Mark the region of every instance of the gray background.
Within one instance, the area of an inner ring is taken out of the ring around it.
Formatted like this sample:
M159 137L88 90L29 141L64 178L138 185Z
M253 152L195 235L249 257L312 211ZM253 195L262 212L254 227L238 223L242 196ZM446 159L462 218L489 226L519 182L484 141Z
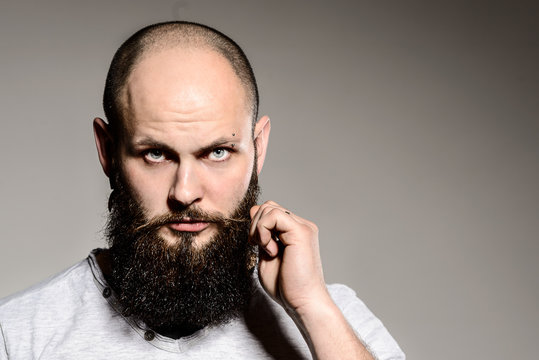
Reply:
M269 154L262 176L263 198L275 200L318 224L327 281L350 284L386 325L411 359L490 358L537 358L539 326L539 120L539 74L538 5L515 1L335 1L329 2L307 1L10 1L2 0L0 12L0 146L1 162L0 195L0 297L22 289L80 260L93 248L105 245L101 236L109 187L97 161L91 126L92 117L103 113L100 104L106 71L114 51L129 34L146 24L175 18L208 23L230 35L244 47L255 68L262 96L261 111L273 118Z

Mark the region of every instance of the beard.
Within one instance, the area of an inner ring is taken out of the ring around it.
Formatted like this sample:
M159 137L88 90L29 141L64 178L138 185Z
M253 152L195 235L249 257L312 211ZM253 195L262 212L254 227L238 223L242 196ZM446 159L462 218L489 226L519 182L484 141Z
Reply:
M110 249L111 271L107 279L116 293L125 313L135 316L155 330L164 329L195 329L227 322L241 314L249 301L253 288L252 272L256 264L256 248L248 243L250 220L249 211L256 203L259 192L256 170L254 171L247 191L229 218L219 213L209 213L192 206L178 209L152 219L146 218L142 207L137 201L121 173L117 172L113 178L114 190L109 200L110 213L106 228L106 234ZM186 217L214 224L217 230L215 236L197 247L195 233L171 231L175 237L173 245L157 233L162 226Z

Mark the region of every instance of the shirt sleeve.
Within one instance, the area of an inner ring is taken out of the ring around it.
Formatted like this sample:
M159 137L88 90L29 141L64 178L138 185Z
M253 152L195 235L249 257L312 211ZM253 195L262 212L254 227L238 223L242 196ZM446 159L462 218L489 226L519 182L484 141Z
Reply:
M339 307L359 338L372 355L378 360L405 360L405 355L397 343L382 323L357 296L355 292L347 286L338 284L327 286L334 300Z
M0 360L7 360L8 358L6 341L5 340L2 324L0 322Z

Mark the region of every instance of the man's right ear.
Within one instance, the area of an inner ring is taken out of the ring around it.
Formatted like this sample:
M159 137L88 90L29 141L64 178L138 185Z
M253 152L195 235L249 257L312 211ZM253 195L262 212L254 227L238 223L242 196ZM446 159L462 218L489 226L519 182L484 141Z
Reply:
M110 132L109 126L103 119L99 118L95 118L93 122L94 135L100 163L106 176L110 178L111 171L113 159L113 140L112 136Z

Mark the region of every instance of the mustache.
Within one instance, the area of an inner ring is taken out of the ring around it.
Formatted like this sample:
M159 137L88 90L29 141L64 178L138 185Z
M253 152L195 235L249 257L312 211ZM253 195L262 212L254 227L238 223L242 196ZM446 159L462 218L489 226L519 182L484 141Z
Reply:
M248 217L228 217L218 212L211 213L195 207L190 208L179 211L175 211L156 216L148 220L134 229L134 232L150 232L170 223L185 222L202 222L213 223L221 227L250 222L252 220Z

